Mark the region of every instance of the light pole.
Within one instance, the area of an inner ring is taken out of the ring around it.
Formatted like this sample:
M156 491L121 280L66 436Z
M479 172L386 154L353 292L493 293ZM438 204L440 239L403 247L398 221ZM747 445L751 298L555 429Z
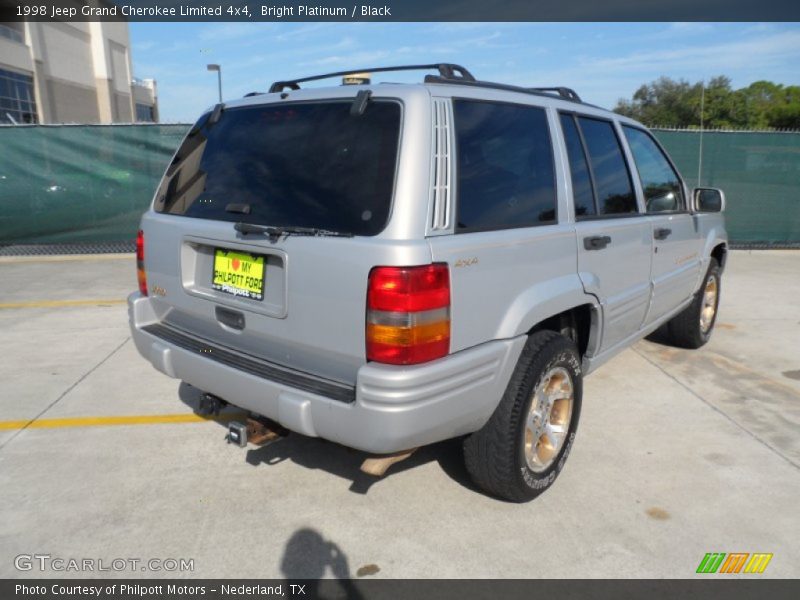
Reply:
M216 71L218 75L218 86L219 102L222 103L222 88L221 67L219 64L207 64L207 71Z

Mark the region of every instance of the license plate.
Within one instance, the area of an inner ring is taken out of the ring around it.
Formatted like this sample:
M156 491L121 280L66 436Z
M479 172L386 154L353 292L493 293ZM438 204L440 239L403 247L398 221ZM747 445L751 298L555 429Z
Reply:
M255 300L262 300L265 280L265 264L264 257L236 251L220 249L215 249L212 282L213 289L237 296Z

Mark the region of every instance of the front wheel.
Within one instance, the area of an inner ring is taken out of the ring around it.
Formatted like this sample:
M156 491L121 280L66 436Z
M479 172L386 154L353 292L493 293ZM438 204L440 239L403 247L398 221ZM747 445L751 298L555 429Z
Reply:
M670 344L683 348L696 349L707 343L711 336L716 320L720 296L721 284L721 272L719 263L712 257L706 276L700 289L696 294L692 303L685 309L668 322L667 329Z
M516 502L529 501L549 488L563 468L573 443L579 419L582 394L582 376L580 359L577 349L572 341L554 332L542 331L533 334L529 337L504 395L494 413L484 427L467 438L464 443L465 462L473 481L486 492L504 499Z

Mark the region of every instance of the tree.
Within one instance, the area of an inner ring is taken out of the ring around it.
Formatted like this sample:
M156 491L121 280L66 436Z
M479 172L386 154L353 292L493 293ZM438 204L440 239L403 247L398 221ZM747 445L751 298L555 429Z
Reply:
M703 107L702 122L705 127L714 128L787 128L800 129L800 86L785 86L767 81L757 81L745 88L733 91L729 77L720 75L710 79L704 86L702 82L691 84L686 81L662 77L637 89L631 100L620 99L614 110L619 113L631 117L651 126L699 127L701 122L701 103Z
M693 86L684 80L675 81L667 77L662 77L652 83L643 85L635 92L631 101L620 100L614 111L652 125L674 126L678 127L690 123L699 121L699 98L700 86L696 84ZM693 101L693 96L697 96L697 102Z

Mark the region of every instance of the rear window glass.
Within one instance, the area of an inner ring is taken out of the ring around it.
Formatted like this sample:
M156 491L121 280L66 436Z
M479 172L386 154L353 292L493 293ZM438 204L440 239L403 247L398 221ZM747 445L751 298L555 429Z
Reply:
M546 114L542 108L488 102L457 100L454 104L454 120L456 129L458 176L457 230L461 232L513 228L556 223L556 198L553 156Z
M191 217L274 226L312 227L363 235L375 235L384 228L390 211L397 160L401 113L400 104L390 101L372 101L361 116L350 115L351 102L331 102L258 106L225 110L215 124L209 124L209 116L205 114L188 135L169 168L156 198L155 209L159 212ZM230 204L249 205L249 214L227 211Z

